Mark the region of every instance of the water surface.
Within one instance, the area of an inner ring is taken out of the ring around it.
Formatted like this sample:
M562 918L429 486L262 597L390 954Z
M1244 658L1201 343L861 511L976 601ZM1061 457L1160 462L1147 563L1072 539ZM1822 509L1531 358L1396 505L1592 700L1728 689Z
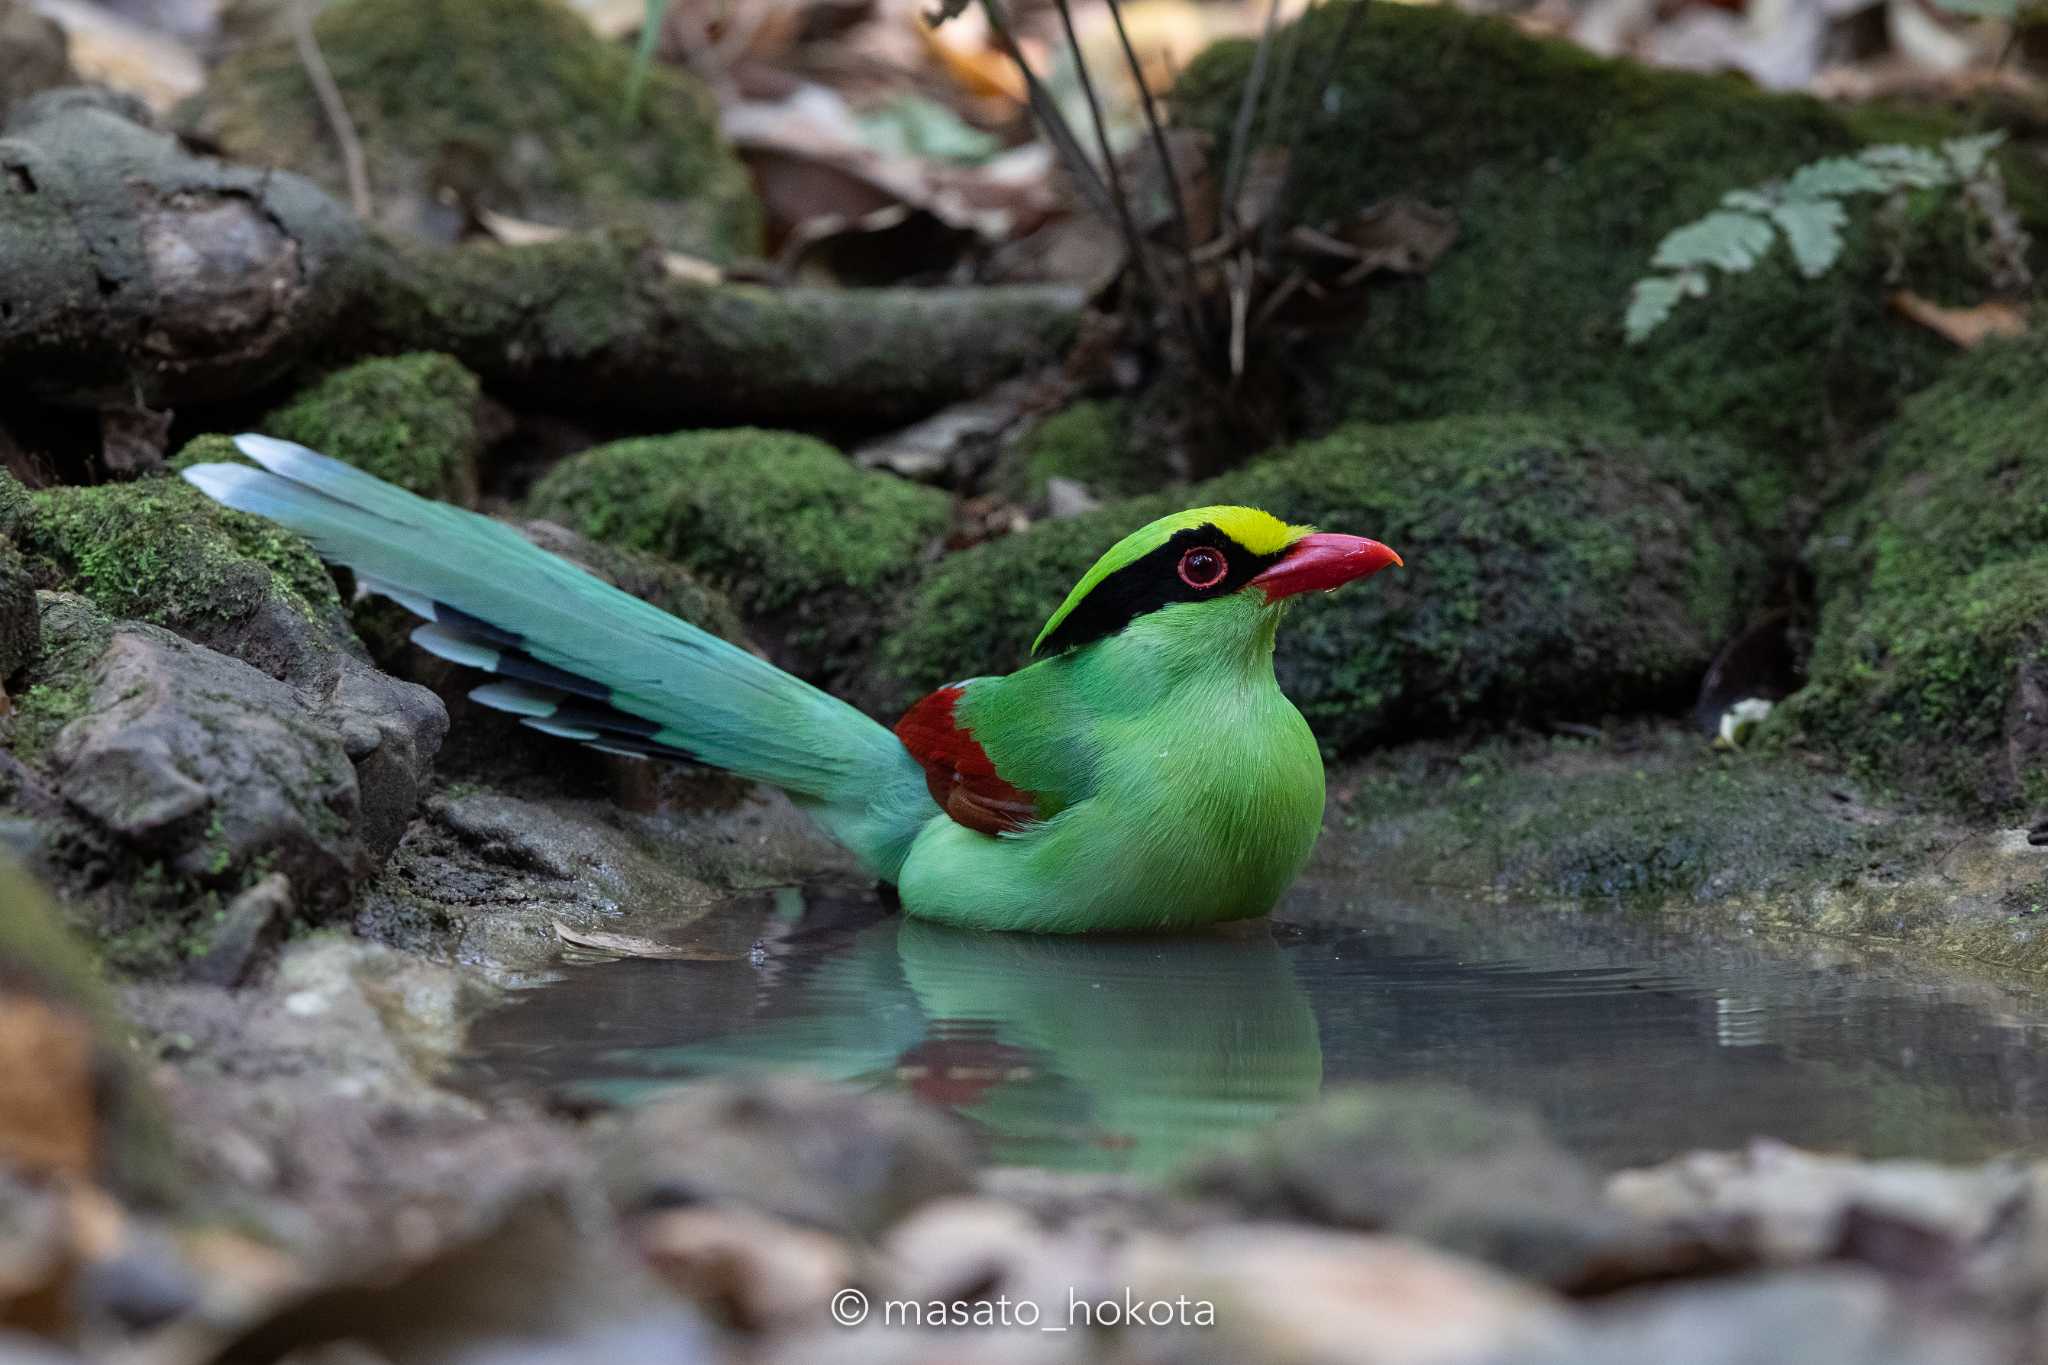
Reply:
M1625 911L1366 898L1330 882L1305 881L1270 921L1179 938L1086 939L974 934L902 919L863 893L784 892L732 903L691 929L688 961L623 960L564 966L559 980L523 991L475 1030L474 1084L534 1086L580 1102L632 1103L688 1077L786 1067L915 1094L976 1124L997 1161L1102 1170L1151 1170L1303 1105L1344 1081L1427 1079L1540 1110L1562 1141L1602 1165L1632 1164L1767 1134L1815 1148L1960 1159L2048 1146L2048 1018L2029 980L1947 972L1821 942L1773 943Z

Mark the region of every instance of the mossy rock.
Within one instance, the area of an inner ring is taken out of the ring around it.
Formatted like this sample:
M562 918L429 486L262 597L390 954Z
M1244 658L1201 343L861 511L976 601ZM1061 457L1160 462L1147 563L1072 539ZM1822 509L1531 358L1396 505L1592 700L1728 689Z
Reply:
M1886 298L1899 287L1948 303L1978 303L1987 291L1960 208L1935 193L1916 196L1895 228L1876 228L1869 199L1853 204L1843 259L1821 280L1801 278L1781 243L1748 275L1716 277L1711 297L1686 303L1639 349L1624 346L1621 324L1631 282L1644 275L1663 235L1711 210L1723 195L1877 139L1928 141L1967 130L1936 115L1851 115L1802 96L1762 94L1738 79L1658 71L1521 35L1507 23L1435 7L1386 6L1361 23L1323 102L1341 111L1288 131L1298 221L1335 223L1388 196L1412 195L1457 215L1459 240L1425 277L1378 284L1364 322L1328 359L1329 403L1340 414L1383 421L1490 411L1577 408L1655 432L1719 432L1791 463L1886 416L1898 396L1931 380L1953 349L1925 329L1888 314ZM1227 141L1252 45L1233 41L1204 54L1175 88L1181 117ZM2017 202L2039 221L2043 178L2016 155L2003 161ZM1319 12L1305 49L1329 44L1348 5Z
M32 575L24 558L4 535L0 535L0 684L35 659L40 647L39 617Z
M123 484L52 488L29 493L27 515L15 542L36 567L42 586L76 590L107 615L163 625L181 633L201 635L245 618L262 605L274 602L345 633L338 594L327 570L303 540L265 520L218 506L178 478L160 477ZM225 437L207 437L188 446L180 462L239 459Z
M300 443L425 497L470 505L476 498L476 458L479 451L478 379L453 358L433 352L362 361L326 377L262 420L259 428L266 434Z
M721 139L714 100L692 76L660 66L651 71L635 117L623 112L632 58L624 47L605 42L560 0L344 0L321 8L314 30L362 141L378 220L385 225L445 240L459 234L471 211L488 210L563 227L631 226L649 231L666 247L723 260L758 248L759 212L744 170ZM347 181L335 142L291 39L274 33L251 42L226 60L182 117L234 158L298 170L345 199Z
M1774 715L1768 732L1781 740L1810 744L1847 759L1855 769L1905 793L1984 815L2033 816L2048 802L2048 342L2032 338L1988 345L1959 362L1941 382L1909 400L1887 437L1869 489L1830 516L1813 539L1809 554L1823 607L1807 685Z
M0 536L15 537L30 515L31 507L29 490L4 468L0 468Z
M1623 729L1602 738L1496 740L1463 748L1434 742L1375 754L1346 775L1345 823L1358 830L1375 877L1389 883L1450 887L1532 901L1617 901L1655 907L1791 897L1866 875L1895 879L1920 869L1945 841L1927 822L1878 816L1832 776L1768 752L1715 752L1704 735L1681 729Z
M914 579L928 548L945 530L949 510L943 494L890 476L861 470L830 447L809 437L751 429L728 429L620 441L580 454L560 464L532 491L527 512L598 540L655 554L681 564L727 595L777 661L828 686L842 680L855 687L866 650L899 593Z
M1156 490L1171 480L1173 472L1163 453L1145 448L1132 429L1134 416L1129 403L1113 399L1084 399L1044 419L1023 439L993 480L999 488L1017 501L1036 502L1045 497L1049 480L1056 477L1076 481L1101 500L1126 497Z
M880 652L885 672L901 682L897 702L953 678L1019 667L1043 619L1102 551L1133 527L1176 508L1222 502L1258 506L1290 520L1382 539L1406 556L1407 568L1298 605L1280 631L1279 677L1330 751L1412 730L1439 730L1474 719L1597 719L1602 713L1687 702L1704 666L1762 591L1764 553L1755 530L1779 495L1769 482L1746 475L1742 454L1714 440L1649 440L1606 426L1520 417L1482 417L1380 427L1360 423L1189 489L1139 498L951 556L924 580Z

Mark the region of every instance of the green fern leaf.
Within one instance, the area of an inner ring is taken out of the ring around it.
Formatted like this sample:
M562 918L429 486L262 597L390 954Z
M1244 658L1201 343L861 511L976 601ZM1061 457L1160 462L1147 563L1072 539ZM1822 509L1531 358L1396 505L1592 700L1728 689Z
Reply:
M1659 245L1652 261L1654 267L1679 270L1710 265L1729 272L1748 271L1771 245L1774 233L1768 221L1748 213L1716 211L1667 235Z
M1846 224L1847 214L1839 200L1831 198L1789 200L1772 210L1771 217L1783 233L1801 274L1808 278L1816 278L1825 273L1839 257L1843 244L1842 228Z
M1947 140L1941 145L1958 180L1969 180L1982 173L1992 151L2004 142L2006 136L2003 131L1995 131L1980 135Z
M1830 157L1809 164L1796 171L1785 184L1784 195L1786 199L1816 199L1867 193L1883 192L1891 187L1882 173L1855 157Z
M1686 270L1672 275L1648 276L1638 280L1632 288L1630 302L1624 317L1624 336L1628 345L1639 345L1670 316L1676 305L1687 296L1703 295L1706 291L1706 279L1695 271Z
M1882 177L1884 190L1937 188L1950 182L1951 176L1947 161L1939 154L1927 148L1903 145L1883 145L1865 149L1860 155L1861 160Z

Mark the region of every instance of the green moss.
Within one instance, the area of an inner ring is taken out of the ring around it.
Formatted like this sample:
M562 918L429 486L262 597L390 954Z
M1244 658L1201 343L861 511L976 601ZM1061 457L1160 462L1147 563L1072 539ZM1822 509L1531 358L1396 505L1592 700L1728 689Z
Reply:
M0 538L11 538L16 535L30 513L30 496L27 489L5 469L0 469Z
M1133 448L1127 405L1111 400L1083 400L1046 419L1025 441L1014 495L1026 500L1043 497L1049 478L1061 477L1077 481L1099 498L1125 497L1152 490L1165 482L1169 474L1162 460L1149 460Z
M1459 241L1426 277L1381 284L1357 333L1335 349L1332 402L1341 413L1378 420L1568 406L1624 420L1646 431L1720 432L1791 462L1886 415L1898 395L1928 382L1952 352L1945 341L1886 312L1885 297L1898 286L1946 301L1977 302L1986 286L1970 262L1961 212L1927 198L1890 234L1859 212L1843 260L1821 281L1801 279L1782 247L1748 275L1717 281L1712 298L1683 307L1642 349L1623 348L1620 323L1630 283L1645 272L1660 237L1712 208L1723 194L1860 145L1849 118L1809 98L1761 94L1741 81L1651 70L1522 36L1505 23L1435 7L1377 7L1361 27L1330 89L1341 111L1287 137L1305 221L1336 222L1385 197L1411 194L1457 214ZM1206 53L1176 87L1181 109L1192 124L1226 137L1251 46L1233 42ZM1347 6L1332 6L1315 20L1322 42ZM1929 115L1919 122L1927 135L1958 130Z
M477 425L478 380L457 361L436 353L417 353L364 361L330 375L263 419L259 428L267 434L300 443L423 496L469 505L475 498L475 459L480 441Z
M1137 499L955 554L926 578L881 654L907 695L954 677L1018 666L1044 617L1100 552L1134 526L1178 507L1216 502L1256 505L1290 520L1381 538L1403 553L1408 565L1363 585L1300 603L1282 628L1277 663L1282 683L1332 750L1415 728L1438 729L1474 718L1565 716L1578 719L1681 699L1763 586L1757 526L1768 508L1770 487L1746 476L1739 453L1713 441L1650 441L1607 427L1542 419L1487 417L1384 427L1355 425L1191 489Z
M2048 345L2030 340L1988 345L1958 363L1944 380L1909 401L1886 441L1869 488L1826 520L1808 550L1824 607L1806 687L1772 720L1771 733L1784 740L1812 744L1848 759L1858 770L1902 790L1927 793L1945 804L1986 813L2032 813L2028 803L2043 799L2042 776L2005 752L2008 706L2023 668L2048 669Z
M681 564L726 593L748 621L766 629L800 668L830 677L853 665L895 593L913 577L928 547L945 529L948 503L942 494L886 475L862 471L825 444L803 436L732 428L622 441L584 453L560 464L532 491L528 511L601 541L655 554Z
M86 712L90 703L91 685L89 677L78 675L59 682L34 684L17 699L12 745L13 752L24 761L33 762L46 750L50 742L63 727Z
M42 490L30 495L30 517L18 542L26 554L47 564L51 579L82 594L107 614L175 627L232 621L249 613L266 597L274 594L304 614L339 613L340 603L331 577L304 541L262 519L219 507L180 479L154 478L130 483ZM238 458L226 438L209 437L193 443L181 456L182 462Z
M452 191L476 206L566 226L631 225L647 229L668 247L725 259L757 249L760 217L743 169L720 138L715 103L694 77L658 65L651 74L637 115L628 125L622 107L632 57L625 48L599 39L580 16L556 0L347 0L322 7L315 26L321 49L343 91L369 163L372 194L386 220L436 232L437 192ZM186 116L234 157L302 170L339 195L347 192L341 161L292 41L278 36L244 46L224 63Z
M1496 742L1454 754L1423 747L1386 754L1350 775L1346 822L1371 832L1375 870L1390 879L1453 885L1534 900L1618 899L1663 905L1774 896L1914 867L1940 842L1931 829L1918 823L1881 821L1835 795L1836 782L1800 764L1753 753L1715 754L1700 735L1670 731L1638 738L1624 749L1576 740Z

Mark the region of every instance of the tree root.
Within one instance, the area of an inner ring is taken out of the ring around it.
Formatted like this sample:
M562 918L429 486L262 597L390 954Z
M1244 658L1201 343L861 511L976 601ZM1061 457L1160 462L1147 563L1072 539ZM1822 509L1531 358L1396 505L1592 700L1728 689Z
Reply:
M30 100L0 136L0 369L11 391L64 407L166 407L216 401L263 389L297 372L369 354L430 349L454 354L498 391L566 407L628 414L643 421L882 425L912 420L1054 355L1070 340L1083 302L1080 291L1061 288L819 290L686 283L669 278L651 244L597 237L526 247L420 248L382 238L303 178L194 156L118 96L64 89Z

